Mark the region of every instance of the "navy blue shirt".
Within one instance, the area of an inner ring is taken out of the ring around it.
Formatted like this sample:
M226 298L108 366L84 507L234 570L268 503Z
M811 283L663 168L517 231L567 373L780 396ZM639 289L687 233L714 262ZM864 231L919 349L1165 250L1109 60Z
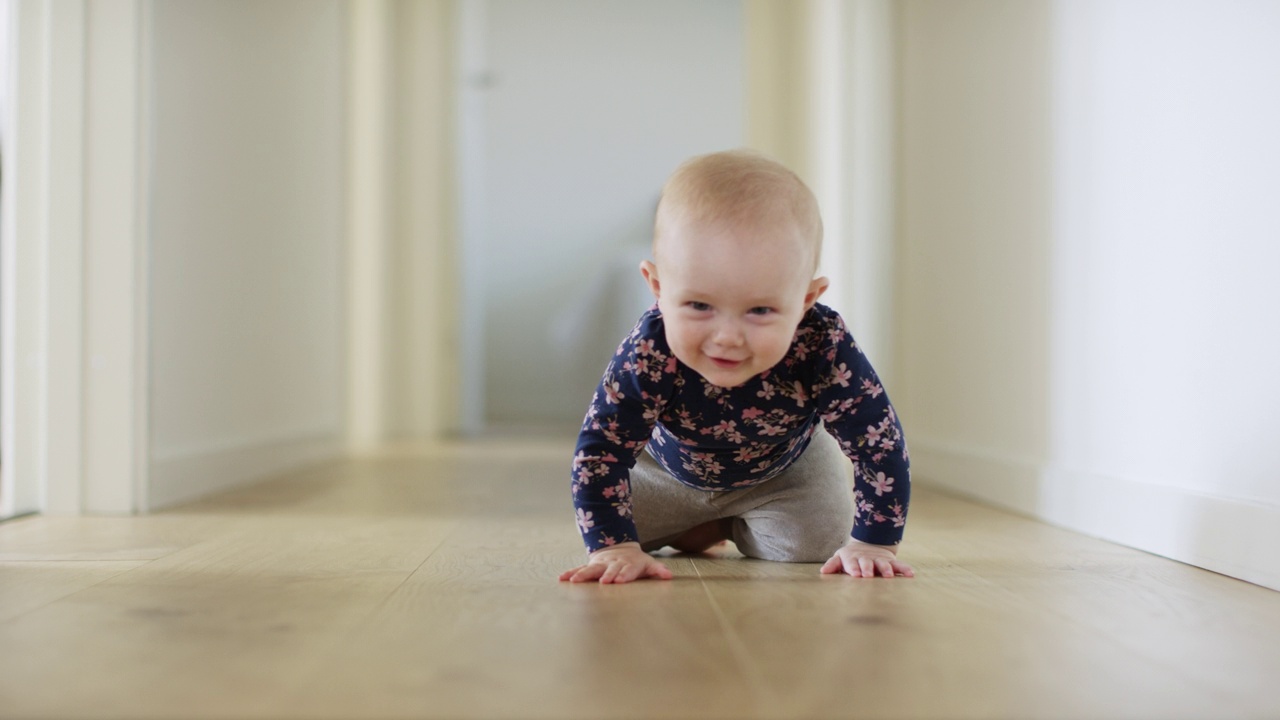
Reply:
M638 538L633 519L629 477L636 458L646 447L657 462L685 485L709 491L721 491L764 483L784 470L802 454L819 424L832 434L855 467L853 538L887 546L901 541L910 493L909 460L901 425L876 374L835 311L818 303L803 316L785 358L771 369L734 388L715 387L675 358L666 340L662 314L656 305L644 314L616 351L593 397L578 440L572 471L572 489L578 525L589 551Z

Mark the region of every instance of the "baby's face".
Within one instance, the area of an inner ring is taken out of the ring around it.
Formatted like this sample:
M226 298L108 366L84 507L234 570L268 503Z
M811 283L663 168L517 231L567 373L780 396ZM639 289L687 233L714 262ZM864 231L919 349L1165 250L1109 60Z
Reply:
M663 239L656 266L646 262L641 269L659 301L666 327L666 338L675 356L714 385L733 388L778 364L784 358L802 316L826 288L826 279L812 279L812 257L795 229L789 226L779 229L674 228L670 236ZM793 233L792 237L751 237L756 232Z

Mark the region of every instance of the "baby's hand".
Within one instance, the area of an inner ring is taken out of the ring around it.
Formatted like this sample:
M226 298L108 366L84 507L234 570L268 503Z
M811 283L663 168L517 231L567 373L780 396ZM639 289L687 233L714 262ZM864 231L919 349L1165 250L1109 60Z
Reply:
M891 578L898 574L907 577L914 577L914 571L909 565L896 559L896 547L872 544L850 539L849 543L838 550L821 568L821 574L835 574L843 571L852 576L873 578L878 574L886 578Z
M590 556L587 564L561 574L558 579L575 583L588 582L598 580L601 584L618 583L625 583L648 577L665 580L670 580L673 576L672 572L663 564L643 551L638 543L627 542L593 551Z

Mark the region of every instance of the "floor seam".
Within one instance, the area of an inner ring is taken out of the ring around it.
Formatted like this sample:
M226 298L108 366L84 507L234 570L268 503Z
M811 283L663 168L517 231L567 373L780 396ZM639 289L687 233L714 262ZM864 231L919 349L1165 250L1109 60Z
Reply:
M763 702L757 704L757 710L763 710L762 716L769 717L775 708L779 707L777 695L751 658L751 654L716 600L705 578L698 567L699 563L695 560L691 560L692 565L714 614L729 645L732 653L748 677L754 691L761 694Z
M118 562L138 562L137 567L123 568L112 574L93 583L52 599L38 606L30 608L8 618L0 619L0 625L8 624L75 596L86 592L120 577L136 571L156 562L159 558L145 561L114 561Z

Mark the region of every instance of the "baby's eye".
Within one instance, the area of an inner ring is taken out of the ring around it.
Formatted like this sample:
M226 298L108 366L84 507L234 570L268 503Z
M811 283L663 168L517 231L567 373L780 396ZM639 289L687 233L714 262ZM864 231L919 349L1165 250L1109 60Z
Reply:
M689 308L693 310L698 312L702 312L709 311L712 307L706 303L696 301L692 301L687 304Z
M749 309L749 314L760 316L764 316L774 312L773 308L768 307L764 306L760 306Z

